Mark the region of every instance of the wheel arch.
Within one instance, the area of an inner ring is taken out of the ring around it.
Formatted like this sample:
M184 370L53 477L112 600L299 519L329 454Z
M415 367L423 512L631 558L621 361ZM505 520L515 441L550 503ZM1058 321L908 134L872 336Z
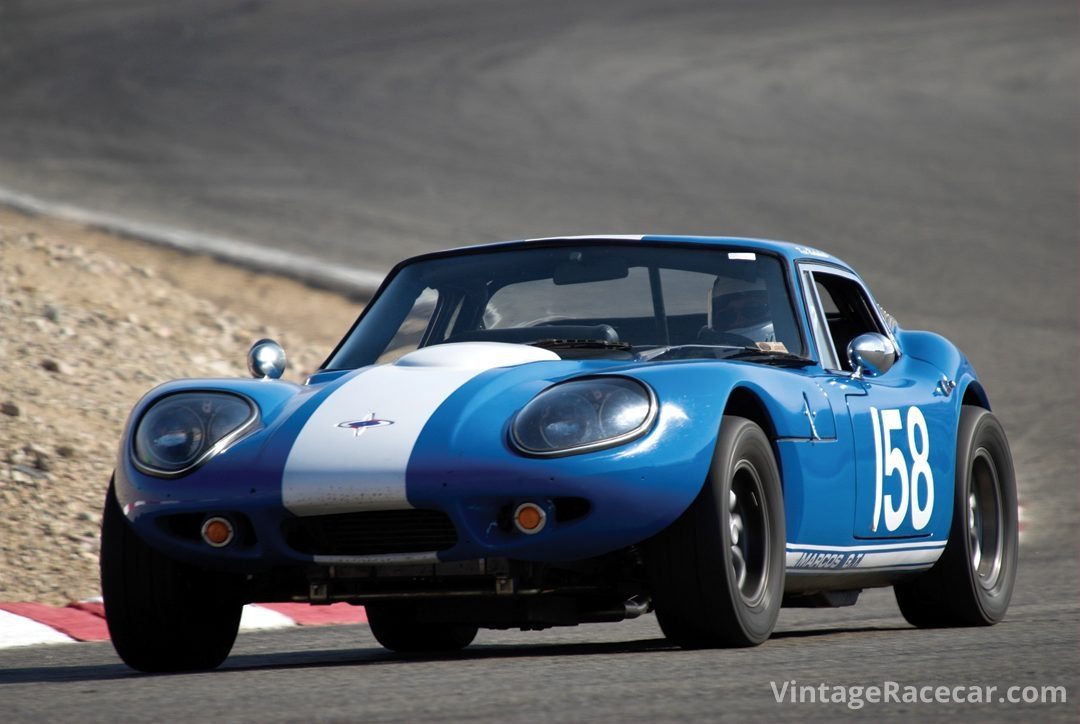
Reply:
M724 362L686 365L662 365L645 369L634 375L654 387L662 406L667 405L670 412L660 414L658 427L668 426L664 431L664 449L673 454L679 451L665 471L678 467L678 477L663 487L667 496L677 495L677 517L685 512L701 492L717 453L725 416L741 417L757 424L769 442L783 492L785 472L789 472L791 484L798 480L796 459L790 459L785 467L780 448L784 440L812 440L813 432L805 413L806 399L823 395L821 389L812 378L788 370L753 364ZM832 408L822 407L818 410L827 414L832 426Z
M729 394L723 410L723 415L730 415L746 418L758 425L763 431L770 442L777 467L780 473L781 490L784 488L784 473L781 462L781 457L776 446L778 435L776 424L763 399L754 391L748 387L739 385L733 388Z
M724 407L723 415L733 415L747 418L759 425L771 441L776 439L776 429L772 419L764 403L756 393L747 387L743 386L736 386L730 393Z
M972 380L964 387L962 398L961 405L968 405L980 407L988 411L992 410L991 408L988 397L981 383L976 380Z

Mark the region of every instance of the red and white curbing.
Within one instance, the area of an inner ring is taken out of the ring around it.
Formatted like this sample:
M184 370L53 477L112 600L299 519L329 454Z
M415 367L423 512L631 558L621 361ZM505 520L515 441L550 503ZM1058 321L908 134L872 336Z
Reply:
M85 641L105 641L109 639L102 601L98 598L58 607L35 603L0 603L0 649L20 646ZM245 605L239 630L247 631L318 625L367 624L364 608L344 603L320 606L297 603L266 603Z

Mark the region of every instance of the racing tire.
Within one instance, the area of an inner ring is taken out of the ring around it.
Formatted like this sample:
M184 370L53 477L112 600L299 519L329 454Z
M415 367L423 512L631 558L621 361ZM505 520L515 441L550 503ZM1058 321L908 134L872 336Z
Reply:
M932 628L992 625L1003 619L1011 600L1018 563L1018 515L1016 485L1012 458L1004 430L994 415L981 407L964 405L958 426L954 506L949 538L944 552L931 571L894 586L896 600L904 618L915 627Z
M101 583L109 635L117 654L131 668L147 673L174 672L214 669L228 656L237 635L243 603L236 577L198 569L161 554L137 537L118 504L114 487L110 485L103 511L100 562Z
M406 653L434 653L459 651L472 643L478 632L478 626L463 624L435 623L422 623L417 621L415 610L407 604L373 604L365 607L371 632L380 645L392 651Z
M702 490L686 512L669 527L649 541L646 549L648 570L659 624L667 639L684 648L757 646L771 635L779 613L784 589L786 532L781 479L769 439L757 424L742 417L724 416L710 469Z

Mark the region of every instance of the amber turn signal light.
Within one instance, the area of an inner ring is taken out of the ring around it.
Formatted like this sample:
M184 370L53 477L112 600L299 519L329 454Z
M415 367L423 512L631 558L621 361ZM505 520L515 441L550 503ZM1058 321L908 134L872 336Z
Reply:
M514 527L520 532L524 534L530 535L538 533L545 527L547 515L543 508L534 503L528 502L519 505L515 510L513 516Z
M231 543L234 537L234 528L231 522L226 518L219 516L214 516L206 519L203 524L201 530L201 534L204 541L212 547L220 548L226 546Z

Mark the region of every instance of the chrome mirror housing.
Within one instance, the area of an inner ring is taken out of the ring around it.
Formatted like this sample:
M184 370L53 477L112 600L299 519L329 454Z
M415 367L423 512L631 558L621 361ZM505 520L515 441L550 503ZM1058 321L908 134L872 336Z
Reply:
M286 367L286 357L284 349L276 341L269 339L260 339L253 344L248 353L247 360L248 369L253 377L264 379L277 379L281 377Z
M847 347L847 354L853 373L853 378L858 379L863 377L872 378L885 374L895 363L898 357L897 349L891 339L879 333L865 333L854 338Z

